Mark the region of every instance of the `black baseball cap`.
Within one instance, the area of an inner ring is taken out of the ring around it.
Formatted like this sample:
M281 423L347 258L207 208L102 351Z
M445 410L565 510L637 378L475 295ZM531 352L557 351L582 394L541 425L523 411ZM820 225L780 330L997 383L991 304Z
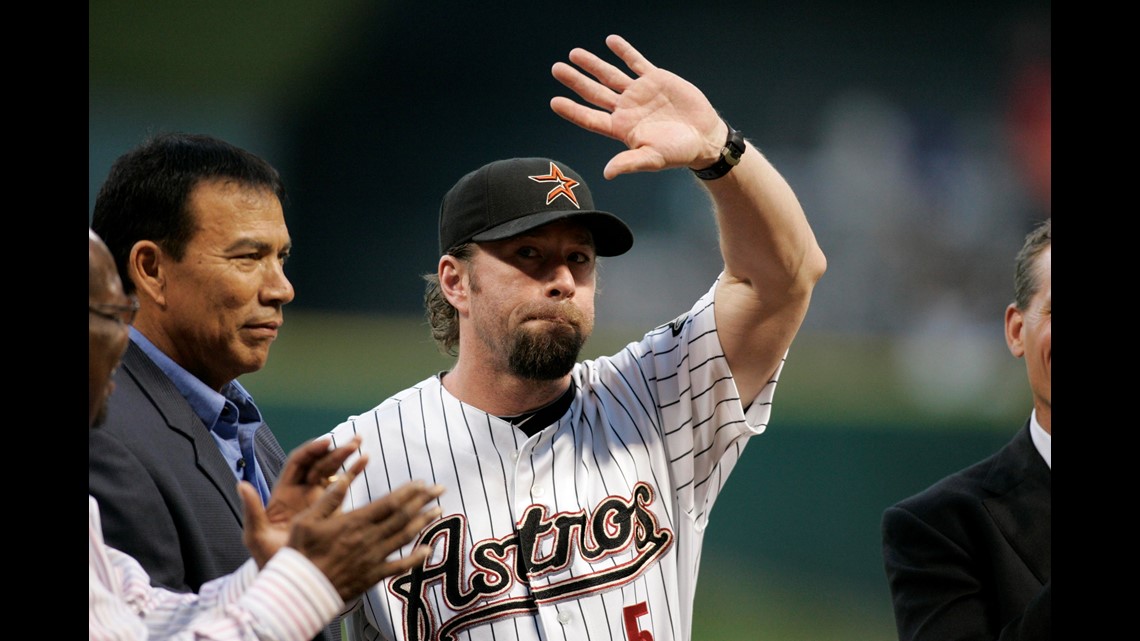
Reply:
M618 256L632 248L633 236L629 226L614 214L595 209L590 190L580 175L564 163L549 159L548 158L513 158L491 162L463 176L445 195L441 204L439 220L440 255L464 243L505 239L555 221L572 218L590 229L598 256Z

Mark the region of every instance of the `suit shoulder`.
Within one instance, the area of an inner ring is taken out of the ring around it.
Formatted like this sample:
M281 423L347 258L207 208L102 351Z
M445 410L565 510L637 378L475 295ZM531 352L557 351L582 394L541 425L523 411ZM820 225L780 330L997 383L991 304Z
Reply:
M985 488L986 481L999 456L995 453L967 467L943 477L923 490L896 503L891 508L908 512L923 520L934 518L941 514L958 514L961 509L975 506L980 508L982 499L988 494Z
M157 443L169 437L169 430L164 429L168 423L166 416L142 387L127 373L121 369L114 375L115 389L108 400L106 422L96 430L108 438L116 438L132 449L144 448L153 449ZM187 412L192 411L187 404Z
M1031 459L1035 453L1029 435L1027 423L1000 449L981 460L958 471L945 476L920 492L900 501L893 507L919 514L936 508L940 509L963 502L978 503L983 499L998 493L1006 492L1025 476L1026 459Z

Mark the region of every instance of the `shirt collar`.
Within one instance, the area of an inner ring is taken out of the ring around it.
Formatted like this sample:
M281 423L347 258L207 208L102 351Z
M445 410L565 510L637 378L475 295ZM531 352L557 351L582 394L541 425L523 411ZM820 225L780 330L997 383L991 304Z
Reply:
M235 430L237 423L258 423L262 421L260 413L247 391L235 380L227 384L219 394L175 362L135 328L130 326L130 337L143 351L170 379L206 427L212 431L217 427L224 429ZM223 413L226 409L225 421L219 426L219 419ZM234 434L222 434L223 437L232 438Z

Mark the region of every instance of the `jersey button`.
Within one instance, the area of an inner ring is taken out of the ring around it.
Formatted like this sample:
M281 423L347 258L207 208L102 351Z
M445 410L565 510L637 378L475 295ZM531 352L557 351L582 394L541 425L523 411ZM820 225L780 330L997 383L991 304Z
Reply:
M541 486L534 486L532 489L532 495L536 497L540 497L544 496L545 492L544 488Z
M560 623L565 625L571 622L571 614L565 611L560 611L557 618Z
M511 460L513 461L517 461L519 457L519 455L518 451L512 451L510 455Z

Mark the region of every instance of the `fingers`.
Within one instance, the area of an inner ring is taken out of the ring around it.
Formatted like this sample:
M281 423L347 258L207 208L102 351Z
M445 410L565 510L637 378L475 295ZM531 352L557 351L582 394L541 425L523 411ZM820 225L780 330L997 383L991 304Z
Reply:
M607 111L612 111L616 108L619 95L620 94L590 78L565 62L556 62L551 69L552 75L565 86L579 95L582 99Z
M612 130L612 118L610 113L586 107L562 96L551 98L550 106L553 111L566 120L584 129L613 139L620 140L619 136L615 135Z
M325 489L335 483L343 481L348 485L365 469L369 460L367 454L361 454L351 465L345 472L332 474L325 476L318 476L315 484Z
M589 51L581 48L571 49L569 59L573 65L563 62L556 62L551 69L552 75L561 83L597 109L583 105L563 96L554 97L550 103L551 109L561 117L586 130L629 144L625 137L631 129L629 117L625 116L626 124L619 123L618 112L642 108L641 98L629 99L626 93L642 75L654 70L654 66L621 36L611 35L606 40L607 45L638 77L634 77ZM607 179L622 171L608 172ZM618 163L624 167L629 163Z
M443 494L444 489L441 485L425 486L421 481L413 481L398 488L388 495L354 511L359 516L370 521L375 527L375 538L382 541L381 546L387 554L414 540L429 523L441 514L439 506L425 507Z
M327 453L331 439L324 437L303 444L294 449L288 456L279 476L279 482L300 483L306 478L312 465Z
M622 93L634 80L623 71L614 65L606 61L589 51L581 48L574 48L569 54L569 60L580 69L589 74L595 79L593 82L601 84L617 93Z
M327 486L319 498L310 507L300 514L299 519L308 516L314 516L319 520L324 520L329 518L340 510L352 482L367 460L355 464L348 472L333 476L336 480Z
M383 572L384 576L391 576L403 573L423 564L430 557L431 551L431 547L424 545L419 545L410 554L402 558L395 559L386 562Z
M425 528L442 514L441 506L433 505L425 510L423 506L416 508L416 514L407 521L404 527L395 532L393 537L395 545L394 549L402 547L416 538Z
M394 538L394 549L401 547L412 541L430 523L440 516L443 510L437 505L426 507L428 503L436 500L444 491L442 486L437 485L420 490L390 517L381 523L383 536Z
M412 485L410 493L399 504L389 511L389 515L382 518L379 522L388 524L392 531L402 528L407 529L406 525L413 525L410 529L417 532L430 521L433 516L428 516L432 512L439 512L439 507L435 506L425 511L425 506L443 494L444 489L441 485L425 486L420 481L415 481L406 485L405 488Z
M584 99L602 108L612 111L619 95L628 89L636 79L614 65L583 48L574 48L569 52L568 58L577 68L563 62L555 63L551 73L562 83L576 92ZM607 46L620 57L629 69L639 77L657 68L620 36L612 35L606 39ZM587 78L583 72L590 74L594 79Z
M650 62L627 41L617 34L606 37L606 41L607 47L623 60L629 69L639 76L646 74L657 67Z
M569 53L569 59L575 66L561 61L554 64L551 70L553 76L562 84L579 95L582 99L607 111L613 111L616 107L620 94L632 84L633 80L624 72L585 49L575 48Z
M323 486L327 485L325 479L336 474L339 469L343 466L346 460L359 450L362 439L359 435L354 435L349 442L333 449L324 451L310 463L304 477L305 482L310 485Z
M337 481L328 486L320 497L306 512L313 512L323 519L332 515L338 511L342 505L354 475L342 475Z
M353 511L374 523L381 523L405 509L405 518L410 517L414 512L419 510L429 499L427 495L428 490L422 481L414 480L400 486L385 496L379 498Z
M353 462L348 471L350 478L354 478L364 470L369 460L367 454L362 454Z
M291 533L290 544L307 555L337 588L342 598L348 600L374 585L383 578L407 571L426 562L430 553L430 546L418 545L411 552L398 558L389 558L398 550L416 540L431 521L439 517L441 510L438 505L425 506L443 493L443 487L438 485L427 487L420 481L413 481L397 488L387 495L360 508L334 515L328 507L338 505L348 486L347 480L341 480L329 487L319 503L323 513L319 515L313 511L317 506L308 511L306 519L299 519Z
M400 558L392 558L393 553L419 538L426 527L440 516L442 508L433 505L409 518L403 510L394 513L389 519L374 525L375 532L368 540L375 546L374 551L380 558L394 563L399 562L403 568L413 567L425 561L430 553L430 546L420 544L410 555Z

